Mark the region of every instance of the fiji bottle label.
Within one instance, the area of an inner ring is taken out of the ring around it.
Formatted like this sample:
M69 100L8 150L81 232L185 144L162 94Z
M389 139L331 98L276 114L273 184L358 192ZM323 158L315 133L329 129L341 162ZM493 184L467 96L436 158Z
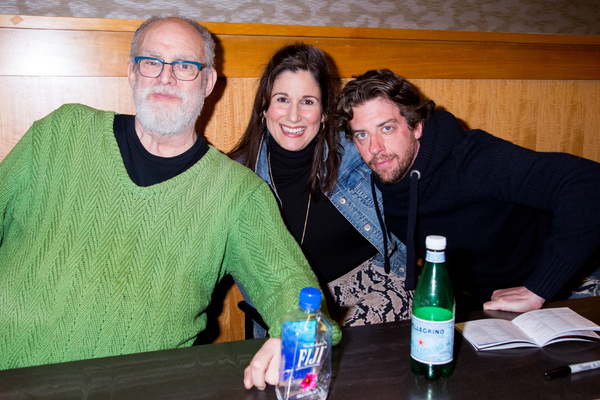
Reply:
M436 365L449 363L453 358L454 318L447 321L426 321L412 315L412 322L411 345L411 357L417 361L423 363Z
M328 346L327 341L321 342L316 342L316 321L296 321L284 323L282 329L282 363L284 363L283 374L283 380L287 381L290 377L294 380L299 379L303 380L302 388L306 391L312 389L316 386L316 379Z

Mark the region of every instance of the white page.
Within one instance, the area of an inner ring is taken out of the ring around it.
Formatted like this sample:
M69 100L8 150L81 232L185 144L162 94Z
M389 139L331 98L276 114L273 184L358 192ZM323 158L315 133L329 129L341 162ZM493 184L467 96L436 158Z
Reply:
M539 344L543 345L555 337L573 331L580 331L594 329L600 329L599 326L576 313L567 307L559 308L534 310L516 317L512 322L528 335L535 339ZM574 332L575 335L580 332Z
M510 321L498 319L481 319L483 320L470 321L463 323L456 324L457 328L462 332L463 336L476 344L476 347L485 347L502 343L519 341L520 342L535 342Z

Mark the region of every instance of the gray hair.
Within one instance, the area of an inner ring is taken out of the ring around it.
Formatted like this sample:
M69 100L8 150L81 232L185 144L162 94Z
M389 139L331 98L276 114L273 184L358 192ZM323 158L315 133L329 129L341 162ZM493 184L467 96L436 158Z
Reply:
M131 44L130 57L131 62L134 62L134 59L137 55L139 39L144 30L152 23L158 21L169 18L176 18L188 23L191 26L199 33L203 40L204 44L204 53L205 61L204 59L205 68L208 69L213 68L215 55L215 42L210 32L205 28L196 22L188 18L179 15L171 16L165 16L155 15L150 18L140 25L134 34L134 36Z

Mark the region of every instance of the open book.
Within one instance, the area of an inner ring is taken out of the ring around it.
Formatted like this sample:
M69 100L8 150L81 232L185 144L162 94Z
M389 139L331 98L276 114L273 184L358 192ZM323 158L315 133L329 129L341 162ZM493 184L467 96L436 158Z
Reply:
M511 321L499 319L486 319L457 323L456 327L469 342L478 350L484 350L503 349L519 347L539 347L558 342L575 340L600 341L600 337L595 331L600 331L600 326L590 321L568 308L560 308L535 310L522 314Z

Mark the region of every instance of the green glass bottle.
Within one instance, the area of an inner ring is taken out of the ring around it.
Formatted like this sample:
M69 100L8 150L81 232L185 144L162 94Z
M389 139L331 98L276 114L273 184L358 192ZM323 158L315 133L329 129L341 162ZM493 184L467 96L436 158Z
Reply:
M427 380L436 380L440 377L449 378L454 370L453 356L455 304L451 283L445 265L445 259L446 237L432 235L426 237L426 255L424 268L416 288L413 302L412 315L411 346L411 370L416 375L424 375Z

